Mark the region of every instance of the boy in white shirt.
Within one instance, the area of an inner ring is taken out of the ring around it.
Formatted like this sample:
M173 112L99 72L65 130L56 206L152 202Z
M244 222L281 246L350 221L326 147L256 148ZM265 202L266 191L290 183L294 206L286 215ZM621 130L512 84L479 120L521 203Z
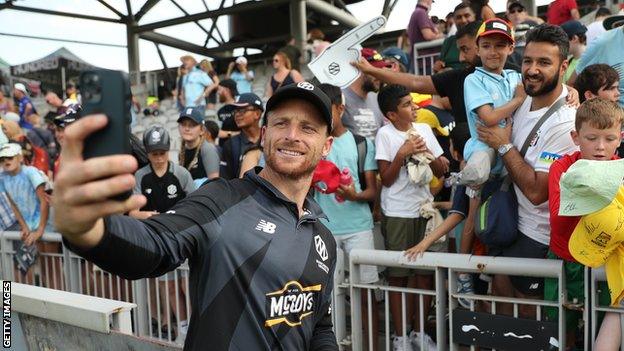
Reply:
M410 180L405 162L410 156L427 152L433 155L434 159L429 165L436 177L443 176L448 165L440 158L443 152L430 127L426 124L413 122L415 111L409 92L405 87L398 85L390 85L383 88L378 95L378 103L381 111L391 123L379 129L375 139L377 163L382 184L381 197L381 206L383 214L382 230L385 239L386 249L402 251L420 242L424 236L427 220L420 217L420 206L434 199L427 185L420 185ZM414 301L407 301L407 318L414 316L414 327L408 341L403 334L401 311L401 293L390 293L390 307L395 329L394 350L412 350L412 341L420 345L424 338L424 344L431 349L435 349L435 343L427 336L413 331L419 330L418 303L414 310ZM414 276L414 270L388 267L389 283L394 286L425 288L429 289L433 288L433 278L430 274L424 275L420 272ZM425 296L423 300L423 315L427 316L432 297ZM410 130L415 131L417 136L407 135Z

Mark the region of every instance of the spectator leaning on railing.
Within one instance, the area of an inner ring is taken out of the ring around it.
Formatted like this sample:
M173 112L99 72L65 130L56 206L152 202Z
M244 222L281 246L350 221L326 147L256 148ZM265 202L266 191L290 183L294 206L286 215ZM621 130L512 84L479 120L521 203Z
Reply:
M12 208L16 216L22 235L22 239L27 246L34 244L44 234L49 212L49 207L48 203L45 199L45 178L36 168L29 166L23 165L22 149L19 144L13 143L6 143L0 149L0 160L2 164L3 171L0 175L0 192L6 192L9 197Z

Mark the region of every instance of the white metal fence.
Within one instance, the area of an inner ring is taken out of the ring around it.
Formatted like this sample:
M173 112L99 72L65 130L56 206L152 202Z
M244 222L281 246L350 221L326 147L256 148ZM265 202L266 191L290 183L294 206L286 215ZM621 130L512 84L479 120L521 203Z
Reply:
M456 350L467 344L465 335L475 329L457 330L456 317L468 313L485 313L496 318L498 306L505 303L513 305L513 313L510 317L519 321L519 305L537 306L535 317L530 323L540 323L544 321L543 307L557 308L559 321L565 321L566 307L572 305L566 300L567 294L562 262L558 260L509 258L441 253L426 253L414 262L408 261L401 252L377 250L353 250L350 254L348 278L341 254L336 268L333 311L335 332L341 348L355 350L374 349L372 332L364 340L362 330L362 320L366 321L368 330L372 330L373 313L380 314L379 335L381 349L392 350L391 332L392 328L389 301L390 293L401 294L402 307L411 298L419 307L419 332L433 332L439 350ZM56 233L45 233L41 243L58 244L59 252L52 252L49 244L25 277L15 269L13 243L20 241L19 232L2 232L0 236L0 250L1 278L17 282L128 302L136 304L137 308L132 311L132 329L135 335L173 343L181 329L180 321L190 319L188 266L183 266L163 277L129 281L105 272L60 246L61 236ZM455 293L457 289L456 277L458 273L474 273L514 275L555 278L559 287L558 301L551 301ZM397 267L433 271L433 283L431 289L394 287L383 283L362 284L359 274L359 265L375 265L381 267ZM599 305L597 283L605 280L604 270L588 270L586 275L584 311L585 350L590 350L597 334L599 312L615 312L624 315L624 309ZM552 342L552 349L565 350L566 334L565 323L557 323ZM436 327L426 326L429 316L422 313L426 296L431 296ZM401 312L403 335L407 335L406 325L411 318L404 307ZM471 302L469 310L458 307L457 298L464 298ZM364 316L360 306L363 295L368 297L368 313ZM371 302L375 298L381 302L378 310L371 309Z
M128 302L137 304L137 308L132 311L132 328L135 335L154 338L166 342L182 343L184 337L180 337L180 331L184 329L180 322L190 320L190 300L188 295L189 277L187 263L162 277L130 281L106 272L63 247L61 241L61 235L57 233L45 233L38 243L39 253L38 259L25 276L17 270L14 259L15 253L14 244L21 241L19 232L6 231L0 233L0 278L25 284L67 291L92 296Z
M412 59L413 70L415 75L421 75L425 76L434 74L433 69L434 63L439 57L442 44L445 39L437 39L435 40L413 44L412 56L413 60Z

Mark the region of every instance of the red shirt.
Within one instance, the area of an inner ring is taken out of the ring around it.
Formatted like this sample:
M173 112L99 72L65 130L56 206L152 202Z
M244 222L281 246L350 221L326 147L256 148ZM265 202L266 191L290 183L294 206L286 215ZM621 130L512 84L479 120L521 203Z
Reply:
M567 261L577 262L570 253L568 247L568 243L571 235L580 220L581 216L559 216L560 198L560 178L568 169L573 163L580 159L580 150L571 154L564 156L553 163L549 170L549 179L548 183L549 195L548 199L550 214L550 224L551 228L550 239L550 250L559 257ZM612 157L613 160L618 159L617 155Z
M551 3L547 11L547 23L555 25L560 25L572 19L570 11L577 8L576 0L557 0Z

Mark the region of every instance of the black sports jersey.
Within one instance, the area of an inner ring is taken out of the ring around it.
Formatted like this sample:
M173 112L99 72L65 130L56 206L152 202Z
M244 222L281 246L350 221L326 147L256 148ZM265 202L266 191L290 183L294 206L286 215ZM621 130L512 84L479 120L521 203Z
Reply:
M190 173L184 168L169 161L167 171L160 177L157 176L150 164L138 170L135 174L136 183L134 193L138 194L142 194L146 197L147 203L140 209L143 211L156 211L160 213L164 213L194 190L194 184Z
M129 279L159 276L174 269L188 259L190 268L190 294L192 313L184 350L338 350L331 322L330 307L333 276L336 260L336 244L332 235L318 219L325 216L311 197L304 202L305 214L299 219L297 206L253 170L240 179L211 181L178 203L167 213L140 220L118 215L105 218L105 234L98 246L86 251L65 242L68 247L105 270Z

